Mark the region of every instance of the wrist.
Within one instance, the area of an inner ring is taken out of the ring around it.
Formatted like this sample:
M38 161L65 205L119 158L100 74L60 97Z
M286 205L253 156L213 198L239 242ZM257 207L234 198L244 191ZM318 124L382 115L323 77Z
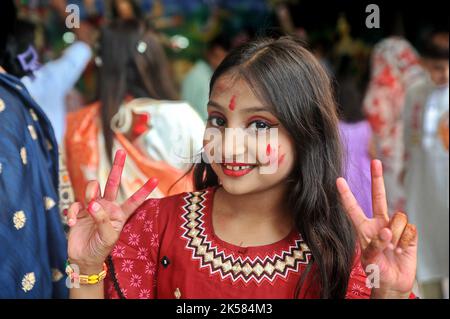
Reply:
M401 292L388 289L373 288L372 290L371 297L373 299L409 299L411 292Z
M102 271L103 269L104 262L90 262L73 260L69 259L68 262L72 267L77 267L79 272L79 274L87 275L96 274Z

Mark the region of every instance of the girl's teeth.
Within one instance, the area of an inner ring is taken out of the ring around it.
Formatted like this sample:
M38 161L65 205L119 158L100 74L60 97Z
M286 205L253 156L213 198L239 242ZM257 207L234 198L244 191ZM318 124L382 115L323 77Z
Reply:
M232 170L235 171L247 169L251 168L251 166L233 166L225 165L225 166L228 170Z

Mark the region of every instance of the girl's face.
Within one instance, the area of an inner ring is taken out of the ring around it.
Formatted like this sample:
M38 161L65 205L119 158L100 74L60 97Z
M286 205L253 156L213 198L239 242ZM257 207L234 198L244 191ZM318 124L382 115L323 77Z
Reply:
M264 191L274 187L280 186L284 187L287 178L292 170L294 159L294 144L288 133L268 107L256 97L246 81L229 75L224 75L217 80L212 89L208 106L208 121L204 139L205 153L209 163L226 191L231 194L240 195ZM211 131L220 132L220 135L213 137L206 132Z

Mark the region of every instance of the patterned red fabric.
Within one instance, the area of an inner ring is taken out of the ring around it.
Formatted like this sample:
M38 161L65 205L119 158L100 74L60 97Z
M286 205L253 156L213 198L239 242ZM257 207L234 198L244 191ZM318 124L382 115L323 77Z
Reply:
M390 37L381 41L374 47L371 60L371 79L364 99L363 106L367 118L373 130L377 153L376 157L383 162L384 179L388 196L388 203L390 210L404 211L404 198L403 187L399 181L401 172L403 168L402 117L405 96L405 92L410 86L423 77L423 72L416 52L409 42L399 37Z
M205 299L212 298L243 298L247 299L262 298L293 298L298 280L312 258L308 247L297 232L293 232L279 242L270 245L242 248L222 241L214 235L211 218L212 202L215 188L209 188L204 191L179 194L161 199L149 199L138 209L125 226L118 242L114 248L109 259L109 270L105 285L105 298L180 298L184 299L197 298ZM366 277L357 255L350 279L346 298L369 298L371 290L365 286ZM299 295L300 298L319 298L319 290L312 277L308 276ZM310 273L314 273L314 265Z

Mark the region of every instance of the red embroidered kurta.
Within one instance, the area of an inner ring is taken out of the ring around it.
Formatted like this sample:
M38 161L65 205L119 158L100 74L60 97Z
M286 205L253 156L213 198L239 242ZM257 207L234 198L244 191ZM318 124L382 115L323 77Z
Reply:
M247 299L260 298L293 298L299 279L311 260L311 252L299 233L294 231L281 241L269 245L243 248L224 242L214 235L212 224L212 207L215 188L209 188L203 191L184 193L161 199L149 199L138 209L125 226L118 242L115 246L109 259L109 272L105 284L105 298L243 298ZM350 279L346 298L369 298L371 290L366 285L366 277L357 255ZM316 298L320 296L318 288L312 277L308 276L299 294L299 298ZM315 267L311 267L311 274Z

